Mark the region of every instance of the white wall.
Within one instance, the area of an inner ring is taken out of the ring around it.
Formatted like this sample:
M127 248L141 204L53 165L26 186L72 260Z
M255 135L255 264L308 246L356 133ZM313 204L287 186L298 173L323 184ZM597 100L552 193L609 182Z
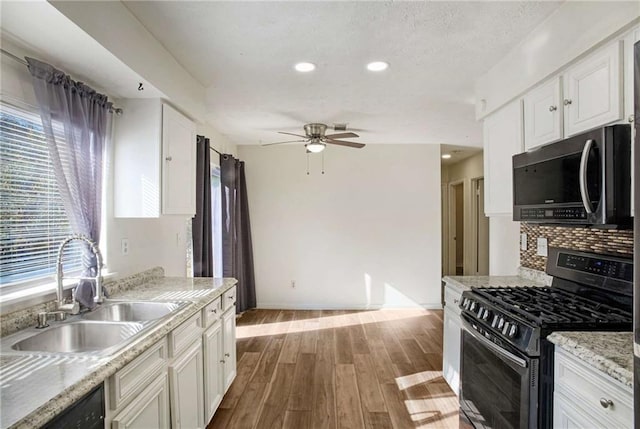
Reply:
M519 222L514 222L510 216L490 216L489 241L490 254L489 257L489 275L517 275L518 267L520 264L519 258L520 254L519 247Z
M440 180L439 146L433 145L369 145L360 150L330 146L325 152L325 175L321 174L321 155L311 155L310 175L306 174L307 157L301 144L276 147L238 146L239 157L245 161L253 242L258 308L356 308L386 306L416 306L440 307L441 297L440 265L441 261Z

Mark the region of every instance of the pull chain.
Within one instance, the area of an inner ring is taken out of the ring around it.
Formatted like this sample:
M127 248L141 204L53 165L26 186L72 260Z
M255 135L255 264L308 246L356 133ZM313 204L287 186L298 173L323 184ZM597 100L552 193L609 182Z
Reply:
M309 154L308 150L306 154L307 156L307 175L309 175Z
M322 153L322 172L323 176L325 174L324 167L324 150Z

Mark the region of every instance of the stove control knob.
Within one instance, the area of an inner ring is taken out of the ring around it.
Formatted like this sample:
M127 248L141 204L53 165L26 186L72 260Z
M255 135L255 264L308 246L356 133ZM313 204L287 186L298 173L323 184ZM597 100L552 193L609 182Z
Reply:
M491 312L489 310L485 308L484 310L484 314L482 315L482 319L486 321L488 321L491 315Z
M477 316L478 318L482 318L482 316L485 310L484 307L480 306L479 307L479 308L477 312Z
M502 332L503 335L507 335L507 334L509 331L510 326L512 326L509 322L505 322L503 327Z
M510 338L514 338L516 335L518 331L517 325L516 324L512 324L508 332L508 337Z
M494 328L498 325L499 316L498 315L494 315L493 319L491 323L491 327Z
M470 307L469 305L469 310L473 312L475 312L478 306L477 302L471 302Z
M499 317L497 327L500 331L502 329L505 323L505 321L503 317Z
M460 304L461 309L462 308L464 308L468 300L468 298L463 298Z

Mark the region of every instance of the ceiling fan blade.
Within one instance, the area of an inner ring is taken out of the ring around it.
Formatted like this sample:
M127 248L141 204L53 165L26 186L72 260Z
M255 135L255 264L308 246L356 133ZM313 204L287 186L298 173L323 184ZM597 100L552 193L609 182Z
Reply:
M268 146L281 144L292 143L305 142L308 140L296 140L294 141L286 141L276 142L272 143L262 144L262 146Z
M327 139L325 139L322 141L328 144L332 144L350 147L355 148L361 148L365 146L365 144L361 143L337 140Z
M341 133L325 135L325 137L331 139L350 138L355 138L360 136L356 134L351 132L344 132L346 133Z
M308 136L291 133L278 131L280 132L277 132L281 134L291 135L293 136L305 138L305 139L309 137Z

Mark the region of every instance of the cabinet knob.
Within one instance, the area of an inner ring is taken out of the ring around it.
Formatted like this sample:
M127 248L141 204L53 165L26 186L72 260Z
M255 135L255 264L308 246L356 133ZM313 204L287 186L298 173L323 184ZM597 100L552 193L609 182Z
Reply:
M613 404L612 400L603 398L600 398L600 405L604 408L608 408L611 406L613 406Z
M211 309L210 312L213 313L217 313L217 309L215 308L213 309Z
M229 353L225 353L225 357L230 357L230 354Z
M572 104L572 100L570 99L564 99L564 105L567 106L571 104Z
M633 114L631 115L629 115L628 120L629 123L633 123L635 118Z
M557 106L553 105L552 104L549 108L549 111L552 112L556 111L557 110Z
M232 300L235 298L232 296L230 296L227 298Z
M225 362L225 360L219 360L221 361L219 362L224 364Z
M164 159L167 161L172 161L172 157L170 156L168 156Z

